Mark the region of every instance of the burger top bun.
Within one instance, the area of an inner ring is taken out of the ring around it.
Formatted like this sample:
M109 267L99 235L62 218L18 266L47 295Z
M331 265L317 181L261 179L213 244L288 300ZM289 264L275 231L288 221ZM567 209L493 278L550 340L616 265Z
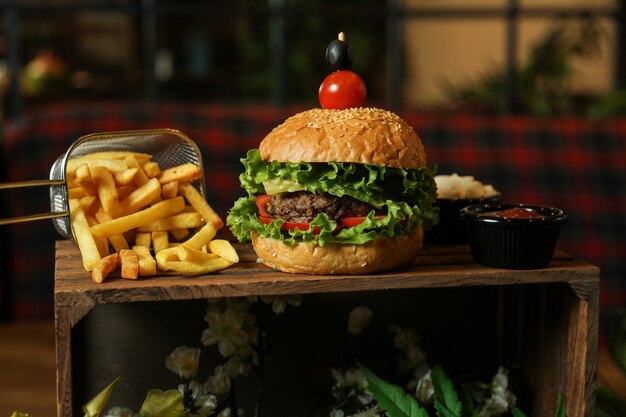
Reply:
M271 131L259 145L261 157L264 161L293 162L343 162L362 163L386 166L396 168L412 169L426 166L427 160L423 145L412 127L396 114L389 111L373 108L352 108L343 110L329 109L314 109L295 114Z

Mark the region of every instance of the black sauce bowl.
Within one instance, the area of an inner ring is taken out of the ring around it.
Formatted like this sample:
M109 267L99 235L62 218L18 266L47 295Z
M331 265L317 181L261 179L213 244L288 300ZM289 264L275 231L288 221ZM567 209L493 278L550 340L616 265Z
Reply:
M499 194L491 197L480 199L465 199L457 198L453 199L445 198L437 198L436 205L439 209L439 223L425 232L425 243L440 244L466 244L469 242L465 224L461 221L460 214L461 209L469 205L495 203L498 203L502 200Z
M553 256L562 225L567 219L566 213L561 209L547 206L526 204L478 204L465 207L461 210L460 218L466 224L470 244L473 256L476 262L486 266L508 269L539 269L548 265ZM539 218L505 218L485 214L514 208L521 208L543 215Z

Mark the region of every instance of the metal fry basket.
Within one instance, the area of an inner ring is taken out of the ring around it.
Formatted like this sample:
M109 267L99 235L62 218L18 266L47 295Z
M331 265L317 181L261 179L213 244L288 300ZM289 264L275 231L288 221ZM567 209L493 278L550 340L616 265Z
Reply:
M56 230L65 238L74 240L70 223L68 193L66 174L67 161L73 158L97 152L118 151L128 151L151 154L153 161L158 163L161 169L165 169L187 163L194 163L203 172L201 152L195 142L178 130L172 129L151 129L143 130L97 133L82 136L72 144L66 152L56 160L50 171L49 180L34 180L0 184L0 189L7 189L49 185L51 212L6 219L0 219L0 225L47 219L52 219ZM193 183L204 197L205 191L204 175L203 178Z

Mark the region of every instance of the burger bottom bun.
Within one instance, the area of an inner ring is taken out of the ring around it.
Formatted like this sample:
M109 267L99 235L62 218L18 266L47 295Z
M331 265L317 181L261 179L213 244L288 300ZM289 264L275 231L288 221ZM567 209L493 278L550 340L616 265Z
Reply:
M423 230L420 226L415 233L394 237L379 237L364 244L330 244L323 246L300 242L290 246L278 240L260 237L252 230L251 235L253 247L261 262L271 268L290 273L296 273L326 275L349 274L366 274L390 270L413 265L416 261L423 242Z

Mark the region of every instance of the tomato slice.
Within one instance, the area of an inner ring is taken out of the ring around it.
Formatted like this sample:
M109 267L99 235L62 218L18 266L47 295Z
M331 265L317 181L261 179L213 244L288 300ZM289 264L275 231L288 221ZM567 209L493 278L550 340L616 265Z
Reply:
M364 216L360 216L358 217L343 217L339 219L339 221L343 226L348 227L353 227L358 225L362 223L368 217ZM378 220L382 219L386 217L386 215L376 215L375 214L374 219Z
M271 196L267 194L263 194L255 197L255 202L258 208L260 217L271 217L271 216L267 211L267 206L271 200Z
M291 230L298 229L303 231L307 231L310 227L310 223L292 222L286 222L281 225L281 230ZM259 219L262 223L267 224L271 223L274 219L270 217L264 216L259 216ZM320 232L319 228L314 225L312 233L315 234L319 234Z

